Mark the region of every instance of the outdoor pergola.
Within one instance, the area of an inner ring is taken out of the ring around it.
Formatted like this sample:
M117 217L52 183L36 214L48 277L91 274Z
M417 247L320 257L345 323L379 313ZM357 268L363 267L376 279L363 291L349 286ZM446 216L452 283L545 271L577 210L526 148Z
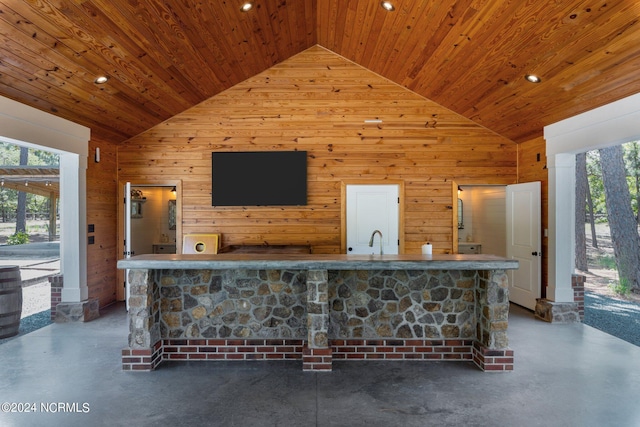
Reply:
M0 166L0 188L5 188L43 196L49 198L50 207L49 226L49 239L51 240L55 237L56 223L57 200L60 195L59 176L60 174L59 167L41 166Z

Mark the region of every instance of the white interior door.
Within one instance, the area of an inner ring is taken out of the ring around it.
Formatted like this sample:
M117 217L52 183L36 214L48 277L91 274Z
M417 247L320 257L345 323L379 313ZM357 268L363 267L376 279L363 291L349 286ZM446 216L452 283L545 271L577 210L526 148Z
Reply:
M124 238L124 249L123 253L125 258L130 258L132 254L131 247L131 183L126 181L124 188ZM129 306L130 287L129 282L128 268L125 272L125 298L126 308L128 312Z
M510 301L527 308L534 310L537 298L541 296L541 203L540 182L527 183L507 186L506 193L507 258L519 260L519 270L508 270L509 282L509 297Z
M346 185L346 234L347 254L380 254L380 243L382 238L382 249L384 254L398 254L399 248L399 185ZM373 247L368 246L372 236L377 229L382 235L377 234L374 236Z

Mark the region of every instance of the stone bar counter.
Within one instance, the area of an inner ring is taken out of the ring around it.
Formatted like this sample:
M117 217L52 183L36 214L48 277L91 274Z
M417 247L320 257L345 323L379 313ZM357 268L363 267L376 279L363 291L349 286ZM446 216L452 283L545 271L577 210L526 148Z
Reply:
M509 349L507 334L509 304L507 270L518 268L518 261L487 255L330 255L308 254L243 254L226 253L214 255L142 255L118 261L118 268L129 270L129 347L122 351L123 370L154 370L163 360L299 360L306 371L331 371L333 360L405 360L472 361L483 371L509 371L513 369L513 351Z

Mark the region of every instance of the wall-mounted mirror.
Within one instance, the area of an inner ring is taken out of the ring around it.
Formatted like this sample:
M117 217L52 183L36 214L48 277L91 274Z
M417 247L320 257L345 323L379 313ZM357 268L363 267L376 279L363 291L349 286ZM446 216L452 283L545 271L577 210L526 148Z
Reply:
M463 214L463 202L462 200L458 198L457 200L458 206L458 213L457 211L458 219L458 229L464 229Z
M142 212L142 204L145 202L142 200L133 200L132 198L131 203L131 218L141 218L143 217Z
M172 230L176 230L176 200L169 200L168 203L168 215L169 229Z

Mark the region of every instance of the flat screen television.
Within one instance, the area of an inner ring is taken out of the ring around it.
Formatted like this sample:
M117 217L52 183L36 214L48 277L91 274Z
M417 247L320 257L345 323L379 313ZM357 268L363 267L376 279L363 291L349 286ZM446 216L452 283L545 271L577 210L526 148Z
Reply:
M262 152L212 152L212 206L280 206L307 205L307 151L264 151Z

